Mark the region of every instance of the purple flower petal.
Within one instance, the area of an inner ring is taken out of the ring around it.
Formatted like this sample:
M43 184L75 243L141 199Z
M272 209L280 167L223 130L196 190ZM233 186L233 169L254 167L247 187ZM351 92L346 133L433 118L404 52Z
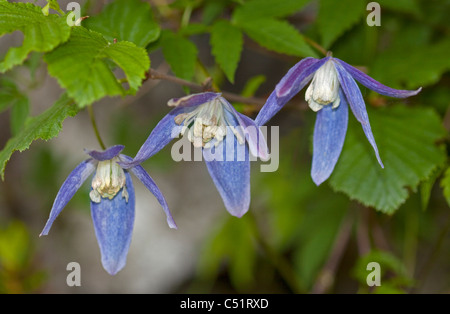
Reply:
M86 150L85 151L87 154L96 160L101 161L109 160L119 155L122 150L124 149L124 145L117 145L109 148L104 151Z
M420 92L422 88L420 88L414 91L408 90L399 90L391 88L380 83L364 73L345 62L339 59L334 58L350 75L360 83L366 87L377 92L377 93L388 96L398 98L404 98L416 95Z
M76 192L81 186L88 177L95 171L96 167L96 162L92 159L88 159L79 164L69 175L62 185L56 197L54 202L47 222L43 230L39 236L47 235L54 221L66 205L72 198Z
M168 205L162 193L154 181L142 166L138 165L130 169L130 170L146 187L157 199L163 208L167 218L167 222L170 228L177 229L177 226L168 207ZM127 161L131 161L133 159L130 157L125 155L121 155L121 158Z
M100 203L91 202L91 213L97 239L101 253L102 264L104 268L109 274L114 275L125 266L128 252L131 241L135 214L135 196L134 189L131 178L128 172L125 172L126 178L126 187L128 194L128 203L120 190L113 199L102 198Z
M178 137L183 127L179 125L174 121L176 116L182 113L188 112L194 109L193 107L188 108L182 107L178 107L169 112L156 126L152 131L147 139L131 162L127 162L123 161L119 162L120 166L126 169L133 167L139 164L148 159L155 154L165 147L172 139Z
M334 169L342 150L345 139L348 123L348 106L344 96L341 91L340 96L340 106L333 110L331 105L324 106L317 114L314 131L313 144L313 154L311 174L312 178L316 185L319 185L329 178Z
M203 93L192 94L181 98L174 98L170 100L169 99L168 106L173 107L191 107L200 105L209 102L218 97L222 94L219 93L207 92Z
M251 152L255 157L259 157L263 160L267 160L269 157L268 148L266 140L258 125L250 118L236 111L236 110L225 98L221 98L223 104L228 111L231 112L243 130L243 133L246 138Z
M256 118L255 117L255 122L258 126L262 126L266 124L275 114L283 108L283 106L288 100L282 105L279 104L278 101L279 100L276 95L276 91L274 90L270 95L266 101L266 102L259 112Z
M312 79L314 74L330 57L326 57L322 59L317 59L308 57L302 60L289 70L288 72L277 85L275 89L268 98L266 102L258 114L255 120L256 124L260 126L265 124L290 100Z
M296 94L309 82L316 70L326 62L330 57L326 57L322 59L317 59L310 57L303 59L291 68L285 76L281 80L276 86L276 94L278 98L286 97L288 94L292 97Z
M212 179L217 189L223 200L225 206L230 214L237 217L242 217L248 211L250 204L250 163L248 146L239 144L229 127L227 130L227 134L224 140L217 145L207 149L203 149L203 153L206 165ZM218 153L222 155L220 160L210 158ZM242 151L244 156L240 156Z
M359 89L357 84L350 74L338 63L335 63L336 68L340 84L342 89L355 117L361 124L365 134L368 140L374 149L377 159L381 167L384 168L384 166L379 155L378 149L371 129L369 119L364 101L360 90Z

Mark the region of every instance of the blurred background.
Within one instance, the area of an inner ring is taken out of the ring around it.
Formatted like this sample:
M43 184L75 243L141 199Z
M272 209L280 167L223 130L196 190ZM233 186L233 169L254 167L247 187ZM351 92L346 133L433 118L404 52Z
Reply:
M316 114L305 109L304 90L268 123L280 127L280 163L277 172L260 173L260 163L253 163L251 183L252 201L250 211L240 219L228 214L203 162L174 162L171 157L171 144L143 164L163 192L178 226L178 230L169 229L159 204L140 182L134 181L137 197L135 226L126 267L115 276L108 275L102 267L89 209L89 184L85 183L56 220L48 236L39 238L60 185L76 165L86 158L83 149L100 149L85 109L75 117L66 119L58 137L50 141L35 141L27 151L14 153L6 168L4 181L0 183L0 292L7 293L443 293L450 293L450 212L440 184L445 166L445 160L419 183L403 189L407 195L394 213L386 214L351 198L328 181L316 188L310 177L312 136ZM367 10L333 41L324 42L317 20L321 9L321 1L305 1L305 6L285 19L294 27L332 51L334 56L362 69L376 79L391 87L409 89L424 88L419 95L403 101L383 97L367 89L361 88L368 107L388 107L398 104L430 108L441 121L447 133L438 144L448 152L448 131L450 127L450 67L448 49L450 45L450 0L381 1L381 27L369 27L366 22ZM184 87L168 81L147 80L135 96L106 98L93 105L99 130L107 146L123 144L127 155L134 156L156 124L170 110L166 105L169 99L186 95ZM188 36L199 51L198 57L216 84L226 91L266 99L280 79L301 58L275 52L262 47L246 36L234 84L229 82L213 60L208 32ZM0 94L14 82L18 93L27 97L30 106L24 117L41 113L58 99L62 91L56 80L48 75L46 63L34 52L23 65L0 76ZM246 1L184 1L150 0L155 18L165 28L176 30L188 6L191 11L190 22L208 24L218 17L229 18L235 7ZM10 109L0 114L0 147L4 146L14 132ZM159 47L148 47L153 69L170 74L171 70ZM381 287L368 287L366 279L370 272L365 268L370 261L380 263L382 272ZM68 287L66 265L77 261L81 267L81 287ZM0 37L0 56L4 55L10 46L19 46L23 38L20 31ZM85 15L96 16L110 1L80 1ZM254 119L259 106L234 104ZM202 83L207 76L198 67L192 81ZM361 179L357 184L365 186L364 173L354 174ZM69 1L58 1L64 10ZM47 2L39 0L35 4L43 7Z

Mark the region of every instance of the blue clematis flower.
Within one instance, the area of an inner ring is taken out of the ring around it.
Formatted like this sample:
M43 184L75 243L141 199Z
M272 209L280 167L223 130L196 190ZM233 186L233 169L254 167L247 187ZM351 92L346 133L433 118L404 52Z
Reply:
M263 125L269 120L293 97L307 84L312 81L305 93L305 98L311 109L317 113L313 138L313 155L311 175L314 182L319 185L329 178L336 164L342 150L346 134L348 121L348 103L357 121L361 123L364 132L374 151L380 165L384 169L372 132L364 101L355 79L366 87L383 95L399 98L404 98L415 95L420 92L421 88L415 91L393 89L382 84L350 65L339 59L328 56L322 59L305 58L292 67L277 85L254 121L259 125Z
M47 235L54 221L79 188L90 175L95 172L91 185L90 199L91 203L91 211L95 232L101 253L102 265L109 274L114 275L124 267L132 236L135 212L135 192L129 172L120 167L118 161L132 161L131 157L120 154L125 146L118 145L109 148L103 152L95 151L86 151L90 158L78 165L69 175L61 187L56 197L47 222L40 236ZM170 228L177 228L168 207L166 200L153 180L141 166L137 165L129 170L155 195L161 205L167 217L167 222Z
M250 164L249 151L256 157L266 160L268 156L268 149L263 134L253 120L244 115L237 112L231 104L218 93L207 92L191 95L181 98L171 99L167 104L175 108L164 117L156 126L140 149L131 163L120 163L125 168L135 166L154 155L164 147L174 138L186 133L188 139L196 147L202 148L203 156L208 170L224 202L226 208L231 215L240 217L248 211L250 203Z

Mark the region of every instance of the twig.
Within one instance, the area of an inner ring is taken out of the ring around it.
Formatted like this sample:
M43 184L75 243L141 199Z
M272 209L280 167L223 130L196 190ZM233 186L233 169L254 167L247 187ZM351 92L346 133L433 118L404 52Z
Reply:
M199 92L208 90L210 84L198 84L170 75L159 72L151 68L147 74L146 79L159 80L164 80L169 81L175 83L179 85L185 86L191 89ZM266 100L262 98L250 97L244 97L230 92L222 91L222 94L227 100L235 102L239 102L252 105L262 106L265 104Z

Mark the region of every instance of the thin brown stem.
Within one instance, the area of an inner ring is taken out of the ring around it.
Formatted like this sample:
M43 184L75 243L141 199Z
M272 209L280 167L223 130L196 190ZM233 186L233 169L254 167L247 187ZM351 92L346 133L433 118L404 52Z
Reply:
M87 108L94 131L95 134L100 146L104 151L106 148L106 147L101 137L96 123L95 116L93 110L92 105L88 105Z

